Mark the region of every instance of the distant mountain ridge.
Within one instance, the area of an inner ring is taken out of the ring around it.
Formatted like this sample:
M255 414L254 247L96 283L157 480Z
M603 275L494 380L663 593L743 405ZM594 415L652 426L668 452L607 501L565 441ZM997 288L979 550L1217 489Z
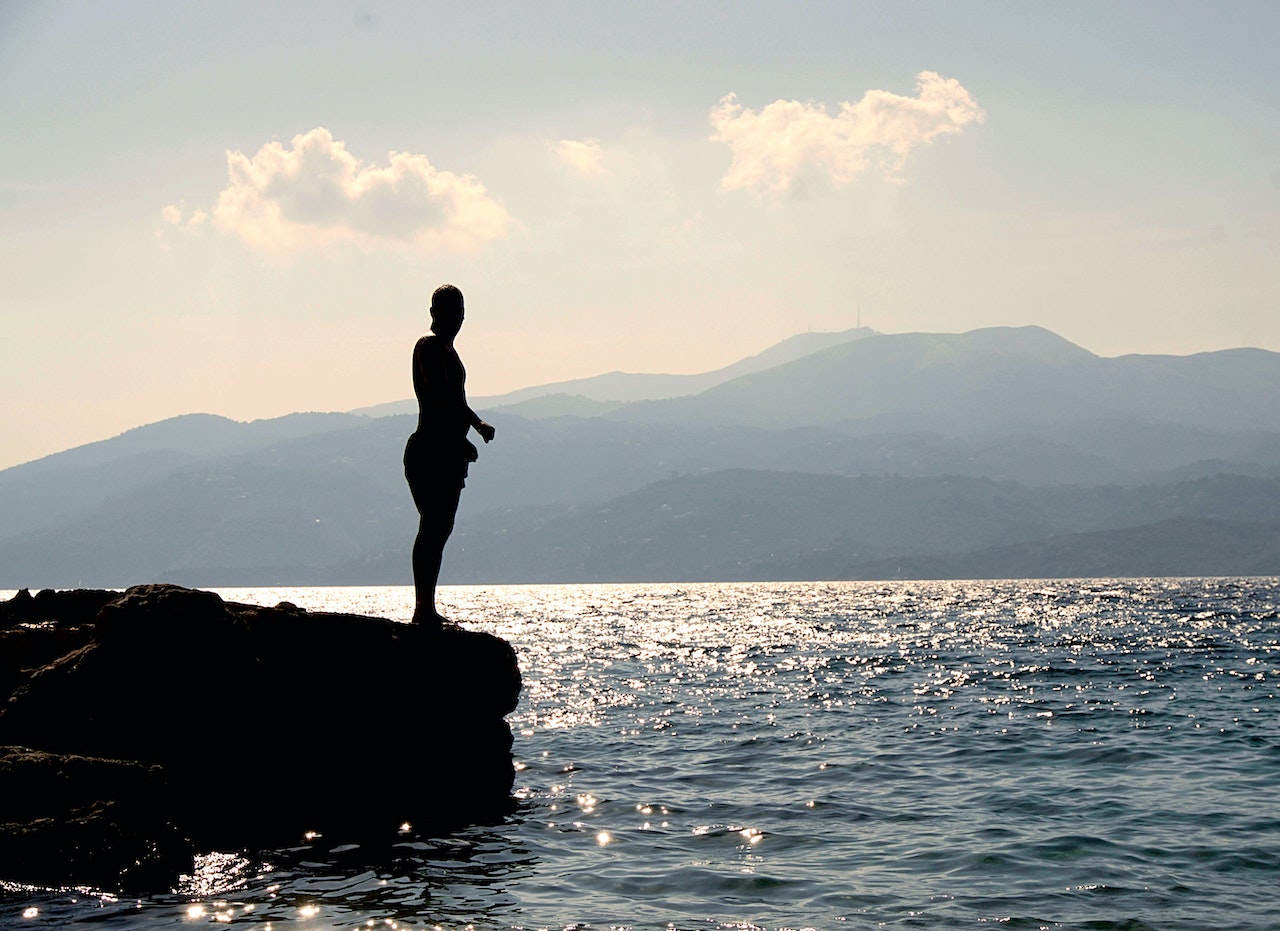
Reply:
M1039 327L1019 327L946 334L801 334L733 369L738 375L681 397L626 402L544 391L487 412L499 434L473 467L445 567L445 582L682 578L863 577L870 572L1005 572L1059 574L1054 558L1076 566L1093 565L1079 555L1096 542L1103 568L1221 566L1250 572L1267 562L1245 557L1247 539L1267 549L1265 523L1280 521L1280 355L1250 348L1196 355L1101 358ZM243 424L204 413L175 418L0 472L0 587L102 585L165 580L199 585L405 582L416 517L401 475L400 456L414 416L311 413ZM1125 560L1124 548L1161 532L1135 529L1193 517L1202 521L1190 542L1160 561ZM677 490L683 501L674 516L646 503ZM1061 545L1062 534L1081 534L1076 551Z
M91 443L0 471L0 538L43 526L144 486L150 481L202 459L261 450L297 439L348 429L367 423L367 419L348 414L302 413L244 423L216 415L199 413L179 416L132 429L112 438Z
M1059 577L1081 575L1280 574L1280 478L1213 477L1165 485L1038 488L959 477L843 476L730 470L671 478L593 506L500 508L460 519L446 559L446 579L454 583L641 581L717 581L782 579L972 577ZM153 577L190 585L406 584L416 514L398 490L350 480L331 466L314 473L242 463L239 467L182 472L147 490L121 499L85 522L0 541L0 586L53 585L59 558L81 571L69 585L122 586ZM121 528L133 523L152 530L122 539ZM301 483L302 491L291 500L287 490Z
M1272 576L1280 574L1280 523L1178 517L1133 527L1062 535L1036 541L964 553L871 560L837 566L809 563L792 569L804 579L838 578L847 580L908 579L1188 577L1215 576Z
M672 581L793 580L878 577L929 577L929 570L960 578L967 567L981 571L977 577L1060 577L1088 565L1090 575L1182 574L1197 565L1228 573L1280 573L1280 544L1252 555L1247 545L1233 545L1221 528L1240 527L1244 541L1265 539L1280 543L1280 478L1211 477L1165 485L1037 488L965 477L823 476L809 474L730 470L668 479L595 507L480 514L459 529L458 580L479 583L501 572L508 581ZM1214 551L1196 555L1184 540L1153 546L1158 531L1146 529L1173 521L1200 521L1218 528ZM1147 553L1124 553L1124 540L1145 540Z
M694 394L739 377L794 361L826 348L876 335L870 328L861 327L838 332L807 332L790 337L754 355L713 371L684 375L613 372L521 389L495 396L478 396L471 399L473 406L497 410L547 396L558 395L600 403L629 402L670 398ZM408 399L354 410L350 413L370 416L384 416L403 413L416 413L416 400Z
M0 481L40 471L91 467L133 456L163 452L192 457L222 454L268 444L360 425L365 418L347 413L304 412L247 422L236 421L223 416L206 413L185 414L130 429L114 437L82 445L0 471Z
M764 428L826 425L861 431L933 430L950 435L978 431L1035 431L1088 420L1135 418L1217 429L1280 430L1280 354L1254 349L1235 349L1182 357L1133 355L1101 358L1038 326L1013 328L990 328L962 334L896 334L841 344L792 362L717 385L695 396L633 404L615 410L610 417L659 422L733 423Z

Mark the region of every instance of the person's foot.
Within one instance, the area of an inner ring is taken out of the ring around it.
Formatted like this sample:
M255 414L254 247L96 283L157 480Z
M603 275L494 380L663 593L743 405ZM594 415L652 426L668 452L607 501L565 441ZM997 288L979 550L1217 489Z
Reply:
M453 626L451 622L446 618L434 610L416 610L412 619L412 623L433 630L441 630L445 625Z

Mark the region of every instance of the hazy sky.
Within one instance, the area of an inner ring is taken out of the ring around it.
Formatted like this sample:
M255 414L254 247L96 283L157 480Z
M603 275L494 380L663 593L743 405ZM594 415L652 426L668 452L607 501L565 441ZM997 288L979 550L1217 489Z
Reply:
M0 2L0 468L181 413L205 411L247 420L301 410L344 410L410 396L409 359L433 287L448 280L465 290L469 319L459 340L473 396L612 370L687 372L715 369L797 332L868 325L885 332L966 330L991 325L1041 324L1099 354L1187 353L1249 344L1280 351L1280 3L1269 2L626 3Z

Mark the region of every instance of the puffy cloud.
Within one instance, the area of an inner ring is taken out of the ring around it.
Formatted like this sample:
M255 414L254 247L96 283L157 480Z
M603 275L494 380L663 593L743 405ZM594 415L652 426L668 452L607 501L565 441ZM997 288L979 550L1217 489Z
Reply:
M598 175L603 173L603 152L599 142L595 139L575 140L565 139L551 145L552 151L568 164L584 175Z
M317 128L293 138L289 146L271 141L250 157L238 151L227 153L230 185L220 193L213 220L220 230L238 235L250 247L276 253L337 243L352 243L366 249L388 246L426 251L447 250L471 251L505 234L512 221L505 209L490 197L477 178L436 169L424 155L391 151L385 168L361 163L327 129Z
M171 237L180 233L189 235L200 232L210 218L208 213L200 209L188 210L184 204L169 204L160 209L161 224L156 228L156 237L163 248L169 249Z
M161 218L170 226L190 231L198 229L210 218L205 211L198 209L188 212L184 206L170 204L161 209Z
M733 93L725 96L711 113L712 140L729 144L734 158L721 183L724 189L762 188L776 195L785 192L803 167L816 164L826 169L835 185L846 184L862 171L878 165L890 178L901 168L910 150L942 135L959 133L970 123L983 121L985 115L965 88L956 81L925 70L917 76L917 97L908 97L881 90L868 90L857 103L842 102L838 115L830 116L823 104L778 100L758 112L741 107Z

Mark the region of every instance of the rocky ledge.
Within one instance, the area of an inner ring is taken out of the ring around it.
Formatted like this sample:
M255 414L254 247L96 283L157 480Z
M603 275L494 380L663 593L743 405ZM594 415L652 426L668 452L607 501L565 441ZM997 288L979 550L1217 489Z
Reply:
M517 704L521 681L513 649L499 637L458 629L432 631L379 618L303 611L287 603L267 608L225 602L215 593L149 584L125 591L27 591L0 605L0 879L47 884L81 883L126 889L167 887L201 850L284 846L308 831L355 837L391 834L405 821L420 830L441 830L498 816L508 807L513 779L510 730L504 718Z

